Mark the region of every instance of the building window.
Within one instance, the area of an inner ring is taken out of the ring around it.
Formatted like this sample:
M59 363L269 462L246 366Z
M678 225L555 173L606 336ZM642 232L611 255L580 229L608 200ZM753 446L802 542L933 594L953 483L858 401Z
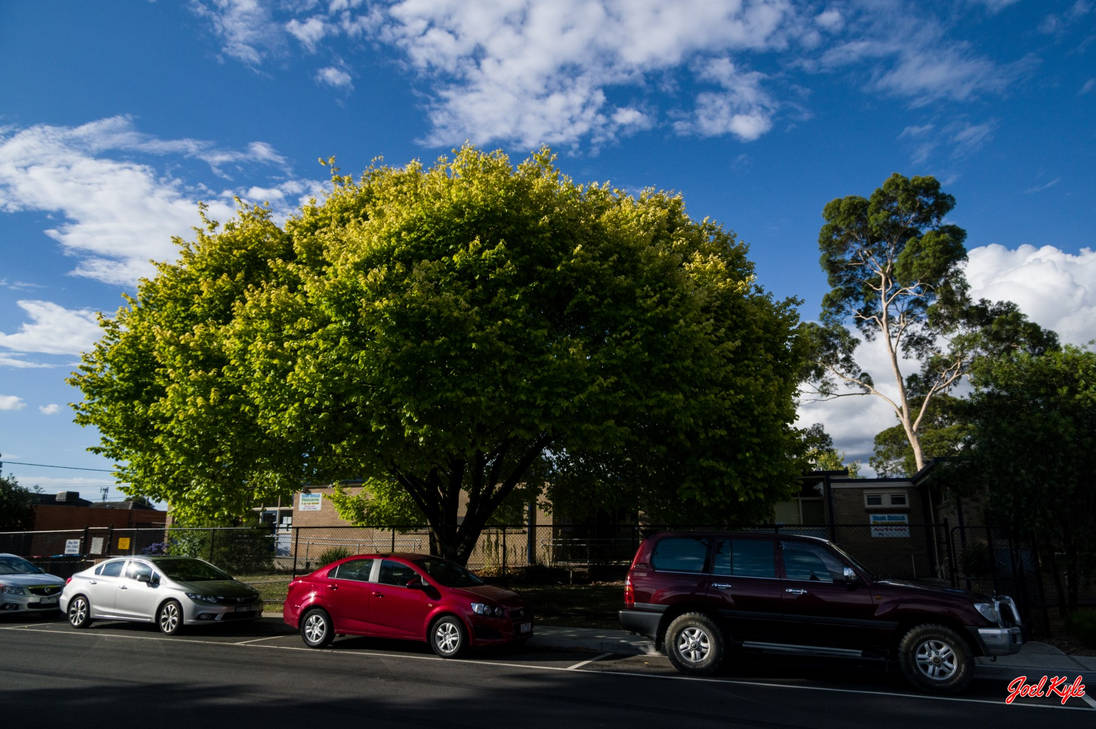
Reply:
M869 509L899 507L905 508L909 506L907 492L895 490L893 491L864 491L864 498L865 507Z

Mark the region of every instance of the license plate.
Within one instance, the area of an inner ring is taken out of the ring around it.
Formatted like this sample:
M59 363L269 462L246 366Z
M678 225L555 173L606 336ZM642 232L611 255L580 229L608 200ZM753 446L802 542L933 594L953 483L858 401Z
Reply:
M519 624L519 633L530 633L532 630L532 624L528 622Z
M58 605L59 601L59 597L47 597L39 600L39 604L44 606L49 605Z

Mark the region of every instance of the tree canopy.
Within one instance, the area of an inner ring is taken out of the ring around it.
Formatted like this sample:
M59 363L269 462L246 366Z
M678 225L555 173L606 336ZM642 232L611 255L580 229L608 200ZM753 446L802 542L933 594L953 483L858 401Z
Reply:
M1038 355L1024 352L981 360L972 373L974 388L968 407L970 431L956 481L972 489L983 489L992 523L1007 526L1013 536L1043 547L1043 554L1053 559L1054 552L1065 553L1067 584L1058 586L1066 598L1061 604L1077 607L1079 585L1092 574L1083 557L1096 547L1096 533L1091 526L1096 520L1096 352L1070 346Z
M34 522L34 496L32 492L19 484L15 478L0 474L0 530L24 530L33 528Z
M104 335L71 379L84 393L76 421L98 427L103 439L95 450L118 462L118 476L132 492L167 501L181 518L229 516L306 484L361 478L383 514L419 513L429 524L441 553L464 561L490 515L536 469L561 467L569 458L627 464L627 472L651 479L635 496L731 518L742 506L770 501L788 481L796 376L802 367L794 301L776 301L757 285L745 245L717 223L691 220L680 197L652 191L633 196L600 184L580 185L559 173L547 149L514 167L505 155L466 147L434 165L370 166L358 181L334 174L334 191L278 226L265 208L244 208L223 226L209 220L193 242L179 241L179 262L164 265L104 327Z

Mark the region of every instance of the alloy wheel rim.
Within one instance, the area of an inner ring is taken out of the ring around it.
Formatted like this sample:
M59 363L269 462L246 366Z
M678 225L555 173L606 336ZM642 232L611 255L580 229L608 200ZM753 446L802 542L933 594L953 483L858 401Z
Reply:
M165 605L161 613L160 622L161 629L165 632L172 632L177 626L179 621L178 608L172 603Z
M951 678L957 673L959 666L957 654L950 644L938 639L930 639L922 642L918 647L915 653L915 662L918 669L924 676L934 681L945 681Z
M318 643L322 640L326 633L326 625L322 616L314 614L308 617L305 624L305 637L312 643Z
M69 612L70 618L70 622L75 625L83 623L86 616L87 608L85 601L81 599L77 599L73 604Z
M698 663L703 661L709 654L711 650L710 638L705 631L697 627L689 627L678 633L677 648L678 654L685 660L691 663Z
M443 653L450 654L455 652L459 646L460 640L460 634L458 629L452 622L443 622L438 625L435 631L435 636L438 647Z

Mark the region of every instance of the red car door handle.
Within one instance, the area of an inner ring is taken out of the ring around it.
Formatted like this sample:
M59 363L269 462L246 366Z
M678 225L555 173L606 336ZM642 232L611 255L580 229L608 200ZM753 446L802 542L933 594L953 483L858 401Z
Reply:
M372 592L373 596L378 598L382 598L384 597L383 593L377 592Z
M329 584L328 587L329 590L336 590L338 589L338 585L336 584Z

